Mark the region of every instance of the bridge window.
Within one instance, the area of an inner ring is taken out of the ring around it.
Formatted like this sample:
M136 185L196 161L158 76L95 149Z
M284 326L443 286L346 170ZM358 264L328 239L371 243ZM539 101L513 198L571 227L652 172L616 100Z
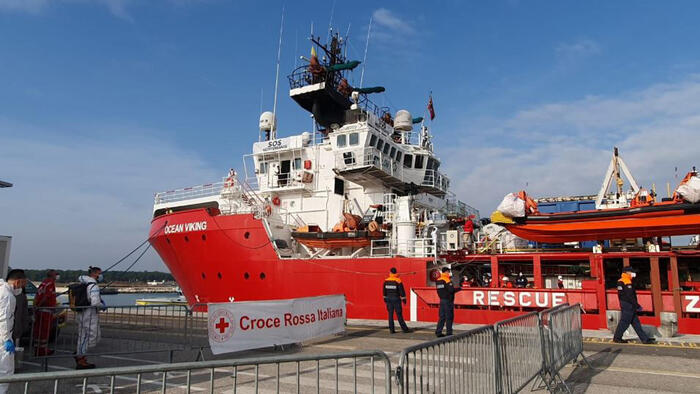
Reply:
M389 144L390 143L385 143L384 147L383 152L385 155L388 154L391 147Z
M409 154L406 154L404 157L403 166L407 168L411 168L412 167L413 159L413 155Z
M302 167L301 158L295 158L293 164L293 169L298 170L302 169Z
M335 178L334 189L334 193L340 195L344 195L344 182L343 180L339 178Z
M398 151L396 155L396 161L400 163L401 163L403 153L400 151Z
M437 169L433 167L435 163L435 162L430 156L427 161L427 166L426 168L430 170Z
M353 146L354 145L358 145L359 143L359 137L358 133L352 133L350 134L349 135L349 145Z
M416 155L415 158L414 168L418 169L422 169L423 168L424 156L422 155Z
M395 158L396 152L396 147L392 147L390 152L390 156L393 160Z
M377 143L377 148L380 152L381 151L384 145L384 141L380 139L379 139Z
M346 145L346 140L347 136L343 134L337 136L337 145L339 148L347 146Z
M370 146L374 147L377 143L377 136L373 134L372 133L370 137L369 146Z
M259 165L259 173L262 174L266 174L268 171L268 163L266 162L260 162Z

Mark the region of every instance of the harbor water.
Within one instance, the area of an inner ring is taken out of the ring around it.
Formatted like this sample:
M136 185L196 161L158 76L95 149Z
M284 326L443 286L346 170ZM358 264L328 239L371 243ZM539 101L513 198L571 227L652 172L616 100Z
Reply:
M167 298L175 298L180 295L177 293L174 292L170 293L132 293L110 294L104 294L101 296L107 305L120 306L125 305L135 305L137 299Z

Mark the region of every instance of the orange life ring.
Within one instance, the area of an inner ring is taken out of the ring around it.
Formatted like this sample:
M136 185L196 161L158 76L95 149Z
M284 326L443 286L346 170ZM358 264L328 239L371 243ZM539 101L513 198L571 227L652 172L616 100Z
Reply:
M280 199L278 196L274 196L272 199L272 203L276 206L279 206L281 204L281 200Z

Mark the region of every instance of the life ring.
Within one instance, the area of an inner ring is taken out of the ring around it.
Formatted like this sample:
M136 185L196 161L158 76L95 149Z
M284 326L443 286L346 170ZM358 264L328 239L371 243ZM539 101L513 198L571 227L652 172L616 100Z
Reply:
M234 186L235 182L235 178L233 176L229 176L226 180L225 182L225 186L226 188L230 188Z
M270 215L272 212L272 207L270 205L266 205L265 207L265 211L267 215Z
M280 206L281 202L280 198L278 196L274 196L272 199L272 203L276 206Z

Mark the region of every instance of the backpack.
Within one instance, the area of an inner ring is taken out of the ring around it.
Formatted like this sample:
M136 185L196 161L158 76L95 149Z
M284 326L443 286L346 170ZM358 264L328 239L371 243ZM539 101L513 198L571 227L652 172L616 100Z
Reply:
M85 309L80 307L91 306L87 288L92 283L75 283L68 286L69 301L70 307L73 311L81 312Z

